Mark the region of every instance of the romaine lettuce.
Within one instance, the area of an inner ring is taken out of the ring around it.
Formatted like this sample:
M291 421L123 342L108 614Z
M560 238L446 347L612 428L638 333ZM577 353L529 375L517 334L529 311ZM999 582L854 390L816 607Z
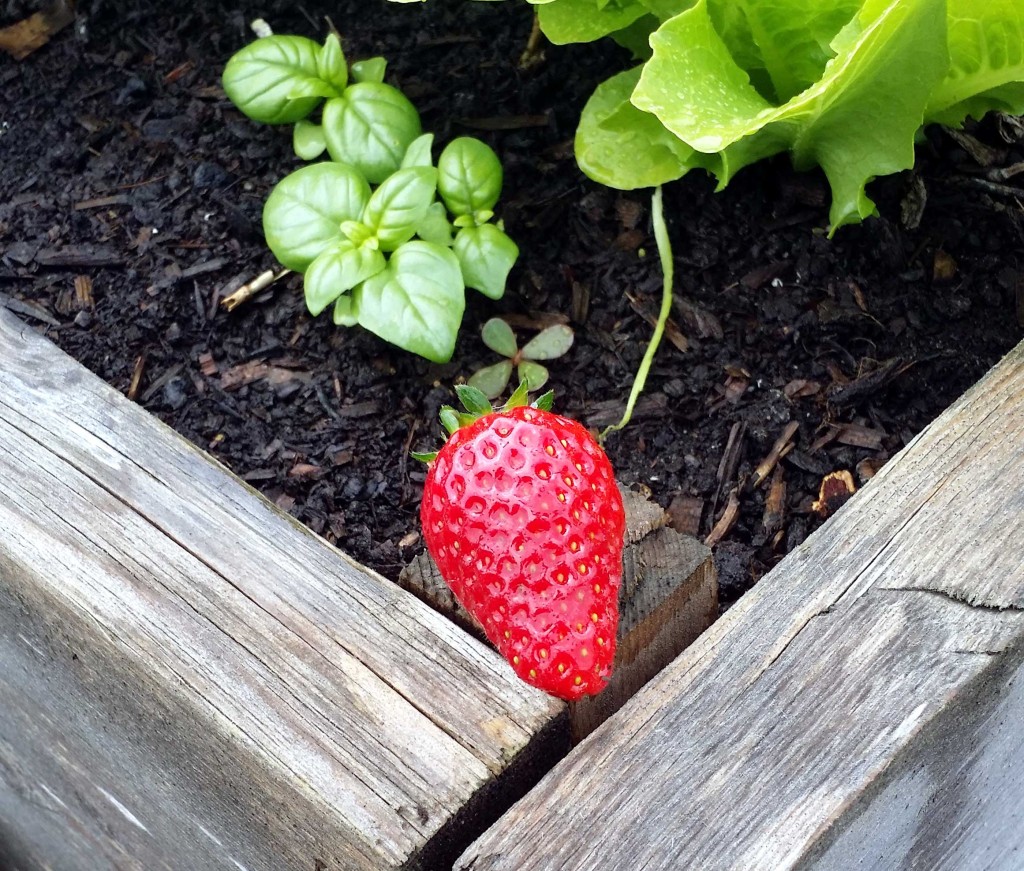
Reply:
M1024 4L1019 0L784 0L643 0L649 11L667 13L686 7L664 20L649 38L653 52L627 99L625 85L636 73L622 74L599 88L584 110L576 140L577 159L584 172L608 186L629 189L680 176L698 166L715 173L721 188L744 165L787 150L798 170L820 164L832 185L831 228L858 221L876 211L864 188L872 178L913 166L915 137L924 123L938 122L954 126L993 109L1024 113Z
M575 141L577 161L586 175L613 188L634 189L677 179L693 168L709 170L723 187L739 169L766 156L788 151L798 170L821 165L832 187L831 228L859 221L876 211L864 188L872 178L912 167L915 140L924 124L956 126L993 110L1024 114L1024 0L528 0L536 8L541 28L554 43L586 42L609 36L631 49L643 65L615 75L599 86L583 110Z

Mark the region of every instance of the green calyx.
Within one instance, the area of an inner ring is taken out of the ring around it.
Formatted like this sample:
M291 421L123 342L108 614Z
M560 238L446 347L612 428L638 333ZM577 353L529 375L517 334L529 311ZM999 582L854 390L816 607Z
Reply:
M493 407L490 401L482 391L469 385L456 385L455 391L464 410L460 411L454 407L448 405L442 406L439 416L442 424L449 435L474 422L485 415L527 406L550 412L553 405L554 393L549 390L531 403L529 399L529 383L524 379L505 403L497 408ZM438 454L434 452L410 452L413 459L428 463L432 462Z

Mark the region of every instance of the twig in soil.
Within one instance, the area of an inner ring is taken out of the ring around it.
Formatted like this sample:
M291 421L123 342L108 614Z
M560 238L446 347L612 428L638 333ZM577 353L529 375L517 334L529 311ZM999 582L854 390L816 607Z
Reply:
M42 11L36 12L28 17L0 30L0 49L19 61L47 43L53 35L73 21L75 16L73 3L68 0L57 0Z
M846 469L829 473L821 482L818 499L812 505L812 510L823 519L830 517L853 495L856 489L852 476Z
M117 194L113 195L98 197L81 201L77 203L73 207L75 211L81 211L96 208L100 208L112 206L129 205L131 201L129 196L122 194Z
M330 403L327 397L326 392L320 383L315 383L314 386L315 395L323 408L330 417L335 420L342 420L342 415Z
M159 391L182 371L185 365L181 364L177 364L170 367L146 389L142 396L142 403L147 402ZM137 359L136 366L136 371L138 371L141 380L141 366L145 364Z
M965 132L953 129L943 128L943 132L963 149L982 167L989 168L1004 159L1006 154L1006 150L991 147Z
M729 533L739 516L740 505L737 488L733 488L730 492L725 510L714 527L705 539L705 544L709 547L714 547Z
M717 471L717 486L712 500L711 511L711 517L715 515L720 501L727 485L734 480L739 464L746 427L746 423L741 421L733 424Z
M611 425L599 434L598 441L602 442L611 432L620 430L629 423L637 400L643 389L670 314L673 298L672 289L674 270L671 245L664 219L662 201L662 187L658 185L652 197L652 222L656 244L663 273L663 286L662 301L655 329L634 380L633 386L622 419L616 424Z
M1024 160L998 169L989 170L986 175L990 181L997 182L1005 181L1019 174L1024 173Z
M1022 193L1020 188L993 182L980 178L964 176L955 176L950 179L951 183L961 187L975 187L994 195L1008 198L1020 201Z
M74 284L76 295L76 301L79 308L83 310L87 309L92 310L96 307L93 296L93 283L90 277L86 275L77 275L74 279Z
M826 393L828 405L833 407L854 404L877 392L901 374L913 366L917 361L906 362L899 356L881 362L874 370L858 377L847 383L833 386L827 389Z
M491 131L516 130L520 129L546 127L550 124L552 118L547 114L496 116L468 118L458 118L454 121L461 126L476 130Z
M765 540L774 538L782 532L784 520L786 495L787 489L782 466L777 466L773 474L762 517L762 529Z
M409 484L407 473L407 459L410 455L413 443L418 427L418 420L413 417L400 455L399 468L399 473L402 484L402 491L400 501L401 505L407 504L408 500L407 495Z
M765 481L779 462L793 447L793 438L800 427L796 421L791 421L777 440L768 454L755 470L750 482L750 489L755 488Z
M15 313L36 319L53 327L60 327L61 323L40 306L36 304L12 298L6 294L0 293L0 307L5 308Z
M96 245L83 244L43 248L37 252L34 259L38 265L46 267L70 267L93 268L120 266L124 264L124 259L116 250Z
M279 272L268 270L223 299L220 304L228 311L232 311L240 305L246 302L258 293L267 288L292 271L288 269L284 269Z
M134 366L132 375L126 396L130 401L135 401L141 383L146 361L145 355L140 355L137 359Z
M339 41L343 38L330 16L326 15L325 14L324 18L328 28L329 33L333 34Z
M682 353L689 351L689 341L670 318L665 324L665 335L674 346ZM639 315L653 328L657 328L658 319L647 311L636 296L627 291L625 295L634 311Z

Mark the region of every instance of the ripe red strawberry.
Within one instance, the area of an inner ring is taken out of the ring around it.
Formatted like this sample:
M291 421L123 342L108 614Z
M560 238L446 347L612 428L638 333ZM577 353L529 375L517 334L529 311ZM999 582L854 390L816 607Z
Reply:
M443 408L442 419L452 436L436 455L420 457L430 462L420 511L426 546L459 602L477 619L487 636L524 681L569 701L602 691L611 673L615 651L624 531L623 505L608 458L589 432L576 421L550 413L550 393L533 406L525 405L525 385L500 410L493 411L481 392L468 388L457 388L469 415Z

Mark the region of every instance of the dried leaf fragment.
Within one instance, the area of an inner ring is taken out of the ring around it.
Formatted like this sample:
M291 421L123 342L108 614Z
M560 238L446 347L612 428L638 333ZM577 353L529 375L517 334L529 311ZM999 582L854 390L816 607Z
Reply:
M20 61L47 43L51 37L73 21L75 16L72 0L57 0L45 8L14 24L0 30L0 48L15 59Z

